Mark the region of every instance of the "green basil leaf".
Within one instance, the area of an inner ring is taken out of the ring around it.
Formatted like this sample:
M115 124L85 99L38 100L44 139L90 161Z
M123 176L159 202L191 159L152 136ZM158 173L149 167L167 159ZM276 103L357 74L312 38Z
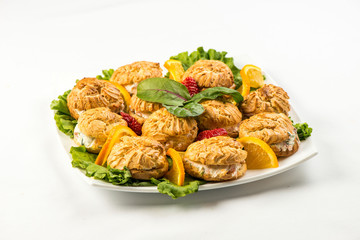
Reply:
M242 84L242 79L240 75L240 69L235 66L234 64L234 60L232 57L228 58L226 57L227 53L226 51L219 52L213 49L210 49L207 51L204 50L203 47L199 47L197 50L189 54L188 55L188 51L180 53L177 55L170 57L170 59L174 59L180 61L182 64L185 71L192 65L197 61L202 59L211 60L218 60L223 62L227 65L228 65L232 72L234 76L234 80L236 87L237 88L241 86Z
M211 100L224 95L228 95L232 96L236 103L239 103L244 100L243 99L242 95L236 90L228 88L222 87L216 87L212 88L209 88L197 94L195 94L189 102L194 102L198 103L203 100Z
M195 117L201 115L204 111L204 109L202 105L196 102L189 102L182 106L174 106L164 105L169 112L174 115L178 117Z
M150 78L145 80L144 80L139 83L137 89L137 96L141 99L146 101L162 103L168 105L179 106L183 105L183 103L191 98L189 93L186 87L182 84L176 81L170 79L164 78Z

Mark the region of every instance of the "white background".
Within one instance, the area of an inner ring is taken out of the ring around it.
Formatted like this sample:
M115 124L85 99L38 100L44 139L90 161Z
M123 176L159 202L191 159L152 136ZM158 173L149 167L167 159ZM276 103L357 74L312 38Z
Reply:
M0 239L223 239L360 239L360 211L359 142L360 36L360 1L272 1L111 1L78 0L54 1L4 1L0 2L0 100L1 106ZM198 46L228 51L230 56L248 54L288 92L302 120L308 122L314 129L312 137L319 151L318 155L295 169L268 179L231 188L201 192L176 200L160 194L140 194L115 192L97 189L86 184L72 168L56 134L55 123L49 107L50 101L72 87L76 79L99 74L102 69L113 68L138 60L156 61L162 63L169 57L179 52L195 50Z

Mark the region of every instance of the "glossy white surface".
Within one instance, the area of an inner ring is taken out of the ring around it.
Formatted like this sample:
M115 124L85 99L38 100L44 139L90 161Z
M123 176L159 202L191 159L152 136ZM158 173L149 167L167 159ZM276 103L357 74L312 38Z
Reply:
M25 239L82 239L91 240L126 239L252 239L301 240L306 239L359 240L360 213L359 134L360 105L359 96L360 83L359 78L360 60L359 1L242 1L184 1L70 0L55 1L35 0L30 1L4 0L0 2L0 81L1 125L0 224L0 239L12 240ZM52 99L70 88L76 79L99 74L102 69L120 66L136 60L143 60L164 62L166 57L185 50L192 50L201 45L205 47L228 51L230 56L249 55L287 91L301 120L309 123L314 129L312 140L320 154L293 169L269 178L236 186L200 192L175 200L161 194L133 193L106 190L92 187L85 183L71 167L67 155L59 141L49 105Z
M278 168L274 168L258 170L248 170L244 176L238 180L216 183L208 183L200 186L199 191L216 189L234 186L252 182L267 178L282 173L295 167L307 160L313 157L318 153L313 143L312 138L308 138L306 141L302 141L298 152L289 157L280 159ZM84 180L89 184L96 187L117 191L147 193L158 193L157 187L142 187L120 186L116 186L112 184L92 178L86 177L83 170L75 169ZM66 152L69 153L71 145L76 146L72 140L64 134L57 130L61 142ZM234 56L235 59L242 59L236 63L239 68L247 63L254 62L250 57L244 55L242 56ZM296 113L294 108L292 108L290 114L291 118L295 123L302 122L298 115ZM262 72L266 77L265 83L278 85L268 73ZM68 154L70 163L72 155Z

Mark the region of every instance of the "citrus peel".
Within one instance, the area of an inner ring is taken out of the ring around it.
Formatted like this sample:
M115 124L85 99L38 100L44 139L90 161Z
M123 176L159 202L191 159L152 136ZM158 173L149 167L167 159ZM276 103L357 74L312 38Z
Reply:
M113 82L111 82L120 92L122 94L124 101L126 105L127 110L129 110L130 103L131 97L129 92L121 85L117 83Z
M96 159L95 164L102 166L106 165L107 159L114 145L118 142L119 138L120 138L125 135L130 136L137 136L135 132L133 131L128 127L120 125L117 125L111 130L109 135L99 154Z
M243 137L236 140L240 142L240 143L244 145L244 147L248 154L246 160L248 170L249 169L258 169L271 168L275 168L279 166L277 158L274 152L268 144L260 139L253 137Z
M244 96L248 95L250 92L250 88L259 88L263 86L264 86L264 82L263 75L262 76L261 68L257 67L258 66L247 64L249 65L245 65L241 70L240 73L243 83L240 93Z
M185 72L181 62L177 60L170 59L165 62L164 66L169 72L170 73L169 78L179 82L181 82L182 77L184 73Z
M169 148L166 154L170 157L171 157L173 162L172 167L165 175L164 177L170 181L171 182L178 185L178 186L182 186L184 183L185 176L185 172L182 158L180 152L178 152L174 149L173 148Z

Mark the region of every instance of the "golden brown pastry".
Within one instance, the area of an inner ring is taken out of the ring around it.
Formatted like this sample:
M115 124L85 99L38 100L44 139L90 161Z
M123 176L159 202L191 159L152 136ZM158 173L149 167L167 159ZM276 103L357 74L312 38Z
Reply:
M114 82L124 86L128 92L132 95L135 93L138 83L145 79L158 77L162 77L162 70L159 63L150 62L144 61L135 62L118 68L113 74L110 79L110 82Z
M143 124L142 131L143 136L151 137L158 141L164 145L166 149L173 148L179 151L183 151L193 142L197 135L198 129L196 119L188 117L184 118L180 118L170 113L164 108L158 110L151 114L149 118L145 120L145 123Z
M229 102L226 102L218 100L208 100L200 103L204 108L204 113L197 117L198 126L200 131L206 130L210 130L219 128L223 128L227 131L229 136L234 137L238 137L239 126L242 119L242 115L238 108L233 104Z
M224 63L220 61L214 60L199 60L192 65L184 74L182 78L182 81L188 77L192 77L197 83L200 88L224 87L235 89L234 77L232 72L230 68Z
M289 97L285 91L280 87L275 86L271 84L267 84L246 96L242 104L241 105L241 109L245 117L249 117L256 114L264 112L268 112L283 113L287 115L290 110L290 105L288 101Z
M102 107L88 110L82 113L78 119L78 123L74 130L74 140L76 144L80 145L84 145L89 152L99 153L107 138L112 128L119 125L127 126L127 122L119 115L111 111L107 108Z
M148 117L154 112L162 108L162 104L158 103L149 102L141 99L136 96L136 94L134 94L131 98L130 105L130 109L129 114L133 117L141 124L143 124Z
M249 136L258 138L266 142L273 150L277 156L289 156L293 154L298 150L300 142L296 130L292 124L291 120L285 114L281 113L260 113L241 122L239 130L239 137L244 137Z
M245 161L248 153L243 148L242 144L234 139L226 136L220 136L206 139L192 143L185 152L184 161L185 172L194 177L203 179L207 181L222 181L238 179L244 175L247 169Z
M107 159L107 163L111 168L122 169L126 166L130 171L133 178L138 179L145 180L149 180L152 178L159 178L163 176L168 170L169 165L166 157L166 153L165 149L162 144L151 138L147 137L140 136L132 137L128 136L124 136L120 138L118 143L114 145Z
M114 85L107 81L101 80L94 78L84 78L77 83L70 93L67 98L67 105L69 110L72 117L78 120L80 113L86 110L99 107L105 107L109 108L112 112L119 113L124 110L126 106L122 95L118 89Z

